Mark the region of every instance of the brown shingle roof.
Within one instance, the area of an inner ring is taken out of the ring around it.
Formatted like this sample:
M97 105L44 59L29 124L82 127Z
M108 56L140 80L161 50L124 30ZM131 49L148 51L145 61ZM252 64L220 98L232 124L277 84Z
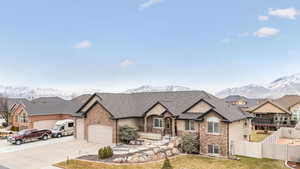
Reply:
M276 102L282 106L283 107L289 110L290 110L291 106L293 106L298 103L300 103L300 96L298 95L286 95L278 99L274 100Z

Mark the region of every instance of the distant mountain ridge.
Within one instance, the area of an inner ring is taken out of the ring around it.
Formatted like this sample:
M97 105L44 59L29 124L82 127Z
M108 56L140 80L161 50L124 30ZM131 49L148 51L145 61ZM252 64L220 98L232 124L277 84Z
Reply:
M30 100L41 97L58 97L69 100L74 98L83 94L92 94L96 92L103 92L102 90L96 89L92 89L72 90L65 90L50 88L36 88L24 87L20 87L6 86L0 85L0 94L7 97L12 98L25 98Z
M66 90L50 88L42 88L20 87L6 86L0 85L0 95L2 95L11 98L25 98L30 100L42 97L59 97L64 99L69 100L81 95L86 94L100 93L105 91L98 89L93 89L71 90ZM171 91L187 91L191 90L190 88L182 86L171 85L167 86L162 86L156 87L148 85L143 85L143 86L136 88L132 89L128 89L122 93L129 93L150 92Z
M192 89L187 87L181 86L172 85L162 86L156 86L146 85L142 85L144 86L139 86L141 87L126 90L125 93L132 93L149 92L153 92L170 91L191 91Z
M286 95L290 94L295 95L300 95L300 73L299 73L288 76L284 76L279 78L275 80L270 83L261 85L256 84L252 84L239 87L229 88L228 88L216 93L216 96L222 98L226 97L230 95L239 95L244 96L250 98L277 98Z

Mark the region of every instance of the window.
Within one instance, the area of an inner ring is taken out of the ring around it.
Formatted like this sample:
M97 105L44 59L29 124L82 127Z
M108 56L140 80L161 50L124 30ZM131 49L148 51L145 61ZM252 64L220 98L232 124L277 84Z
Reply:
M185 130L195 130L194 124L194 120L186 120L185 123Z
M22 123L27 123L27 117L25 113L21 114L19 117L19 121Z
M163 126L163 120L160 118L154 118L153 121L153 127L156 128L162 128Z
M212 117L207 119L208 123L208 133L213 134L219 134L219 125L220 121L219 119L215 117Z
M68 127L73 127L74 125L73 121L72 123L68 123Z
M212 155L219 155L219 146L217 145L208 145L208 153Z

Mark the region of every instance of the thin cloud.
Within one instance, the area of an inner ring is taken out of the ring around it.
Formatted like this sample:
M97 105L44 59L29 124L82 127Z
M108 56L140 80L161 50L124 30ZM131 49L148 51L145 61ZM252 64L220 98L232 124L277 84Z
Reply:
M280 30L275 28L264 27L260 28L256 33L255 31L254 36L261 38L264 38L274 36L280 33Z
M261 21L268 21L269 20L269 16L258 16L258 20Z
M147 1L143 3L139 6L139 10L144 10L142 9L148 8L152 6L156 5L162 2L162 0L147 0Z
M93 45L92 42L88 41L89 40L86 40L82 41L74 45L73 48L88 48L92 46Z
M269 13L268 14L272 16L276 16L287 19L294 20L296 19L296 16L300 13L294 8L287 8L283 9L269 9Z
M124 68L129 66L133 64L134 64L134 62L130 60L127 59L123 61L119 64L120 66L120 67Z

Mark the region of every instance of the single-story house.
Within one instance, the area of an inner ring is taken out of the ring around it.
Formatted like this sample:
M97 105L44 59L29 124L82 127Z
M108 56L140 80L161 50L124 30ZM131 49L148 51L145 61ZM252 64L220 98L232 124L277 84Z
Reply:
M33 100L21 99L11 106L10 111L10 124L14 127L21 129L33 128L40 129L50 129L54 127L55 123L59 120L68 119L72 118L71 114L75 112L84 102L86 102L90 95L83 95L70 100L65 100L61 98L57 97L44 97L38 98Z
M277 128L284 127L294 127L296 124L300 119L300 96L294 95L287 95L280 98L273 100L268 99L261 103L252 107L247 110L250 113L254 114L256 116L252 121L252 125L256 128L254 129L272 130L276 130Z
M233 106L214 96L203 91L178 91L176 92L151 92L124 94L125 93L97 93L91 96L89 100L79 108L74 115L76 128L76 132L75 137L80 140L107 145L115 144L119 142L119 131L120 127L127 125L135 128L144 133L166 136L180 137L185 133L193 133L199 135L200 153L213 155L228 156L230 151L230 144L231 140L248 140L251 132L251 122L250 118L253 117L249 113L241 111L237 106Z

